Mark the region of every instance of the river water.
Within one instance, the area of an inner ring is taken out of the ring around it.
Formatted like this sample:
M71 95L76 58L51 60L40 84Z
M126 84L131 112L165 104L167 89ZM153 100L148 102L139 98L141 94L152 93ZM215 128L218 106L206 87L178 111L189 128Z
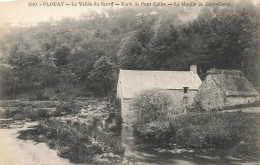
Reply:
M18 134L18 131L26 129L31 126L36 124L38 123L23 123L25 124L20 124L10 125L10 129L6 128L0 129L0 165L75 165L68 160L62 158L57 155L57 151L50 149L49 148L45 143L37 143L30 140L25 141L17 138Z
M256 162L245 162L241 160L229 158L230 159L221 160L208 157L204 157L196 155L192 150L188 150L182 149L176 147L176 149L168 149L164 147L162 147L158 145L147 142L146 141L135 136L134 136L133 132L133 128L129 127L123 126L121 132L121 138L123 145L125 148L125 156L137 160L138 164L153 165L157 164L170 165L203 165L201 164L210 165L224 165L228 164L237 165L241 164L246 165L260 165Z
M133 159L137 161L139 165L154 165L158 164L169 165L196 165L205 164L209 165L232 164L244 164L257 165L256 161L247 163L237 160L233 160L229 159L228 162L223 160L216 160L208 158L195 156L194 152L189 150L177 149L167 149L158 145L145 142L145 141L138 138L133 135L133 128L124 126L122 128L120 138L121 136L122 143L125 148L125 157ZM17 138L18 135L18 131L26 129L31 126L38 123L24 123L19 125L20 124L13 125L11 129L3 128L5 129L0 129L0 165L77 165L72 163L68 160L60 157L57 155L57 151L51 149L44 143L37 143L29 140L25 141Z

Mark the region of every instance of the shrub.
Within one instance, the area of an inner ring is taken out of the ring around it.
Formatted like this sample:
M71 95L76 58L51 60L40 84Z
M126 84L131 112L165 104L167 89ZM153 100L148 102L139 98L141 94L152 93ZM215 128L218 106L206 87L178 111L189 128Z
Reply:
M153 135L158 133L156 132L164 132L165 129L167 129L168 122L166 121L169 121L169 117L180 112L175 110L171 96L166 93L163 91L155 89L151 89L153 90L148 90L143 92L134 99L131 108L133 110L134 122L134 126L139 133L143 135L147 134L152 136Z
M70 159L73 162L82 163L91 162L94 157L103 153L112 153L120 155L124 153L124 148L122 147L120 139L114 135L98 129L96 125L96 119L90 126L84 123L74 122L65 122L59 119L51 118L50 119L42 121L33 129L25 130L18 132L20 133L19 138L24 139L30 139L41 142L46 142L48 145L50 147L58 150L58 155L62 157Z
M110 105L108 110L109 112L109 116L106 120L105 123L106 121L106 128L111 131L116 132L118 132L118 134L121 130L122 119L121 112L121 104L119 100L115 99L113 103L111 104Z
M210 149L213 155L218 155L219 157L223 157L229 155L237 157L245 158L259 158L260 152L260 139L259 141L260 132L259 128L260 124L260 115L252 113L232 112L225 113L213 112L207 112L203 113L192 113L180 115L171 120L169 132L171 133L173 141L172 142L176 143L181 146L189 148L206 149Z
M80 108L81 107L77 105L74 101L69 101L71 102L59 102L61 103L57 106L56 110L53 115L57 117L60 116L65 116L71 114L77 114L79 112Z
M162 139L164 143L168 141L169 135L168 128L169 130L169 122L167 121L154 121L149 123L148 123L139 128L138 133L139 131L139 135L147 137L152 138L151 140Z

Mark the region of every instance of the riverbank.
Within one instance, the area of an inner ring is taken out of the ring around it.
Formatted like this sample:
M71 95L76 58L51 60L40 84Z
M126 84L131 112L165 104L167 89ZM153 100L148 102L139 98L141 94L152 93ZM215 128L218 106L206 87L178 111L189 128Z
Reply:
M38 125L31 129L27 130L20 131L20 135L18 137L25 140L33 140L39 142L45 142L49 147L54 149L58 151L58 155L64 158L68 158L71 162L80 163L92 163L97 164L101 162L107 164L119 164L123 161L123 157L124 149L121 145L120 139L116 136L99 127L99 120L95 119L89 125L85 122L79 122L72 119L73 118L66 117L66 119L56 118L52 118L47 120L41 121Z
M172 147L178 146L182 149L186 149L191 150L199 156L210 157L221 160L230 157L247 161L259 161L260 151L260 143L259 139L260 131L259 129L260 125L260 114L255 112L229 111L231 112L215 112L193 113L181 114L177 115L163 123L156 122L156 124L152 123L149 125L143 125L140 129L136 129L136 133L141 137L156 143L164 142L166 146Z
M118 120L120 117L119 109L105 101L93 101L92 99L91 104L87 102L76 111L73 104L65 104L55 107L55 112L42 106L39 109L35 106L25 106L12 109L12 105L8 107L9 115L15 116L14 120L15 124L10 123L9 128L0 129L1 135L6 139L15 138L9 142L6 142L5 148L14 148L10 150L6 149L7 157L3 163L10 161L15 161L12 163L17 164L20 156L16 157L12 152L21 155L25 154L25 159L30 159L32 150L43 150L40 148L31 148L35 145L44 145L47 147L44 151L35 151L35 156L39 162L44 162L46 158L41 157L42 152L52 152L47 149L54 151L57 158L68 161L60 164L72 164L71 161L76 163L99 164L129 164L152 165L156 164L179 165L185 164L188 165L194 165L205 164L209 165L224 164L249 164L256 165L258 160L254 160L243 157L239 159L230 157L234 155L228 155L223 158L213 152L209 155L210 148L203 146L200 148L192 146L202 144L198 137L207 142L207 135L216 135L220 134L219 138L224 137L233 137L240 127L240 138L247 137L247 141L242 142L239 146L246 147L255 145L254 136L257 141L258 135L252 136L252 132L256 131L258 123L259 114L239 112L230 112L225 115L224 113L214 114L202 114L194 113L187 115L177 115L178 117L175 121L171 121L170 129L168 131L174 133L178 129L179 142L168 140L170 139L158 139L164 143L170 142L172 146L168 146L157 141L152 142L145 138L141 138L134 133L134 128L123 126L121 130ZM23 127L24 123L32 119L18 120L22 117L32 117L37 120L38 124L31 127ZM16 128L15 136L11 137L5 131L13 132ZM18 148L21 142L25 142L22 148ZM31 150L27 152L27 143ZM203 126L203 131L196 129ZM17 150L24 153L18 153L12 150ZM17 139L18 134L23 140ZM222 134L226 130L229 134ZM32 159L33 164L38 161ZM35 115L26 115L27 112ZM228 126L224 130L222 126ZM191 141L188 139L194 139L197 141ZM247 142L252 142L249 146ZM44 164L49 164L49 161Z
M114 134L118 134L117 127L119 125L120 119L116 106L104 100L103 101L91 99L85 102L76 101L70 102L61 102L55 106L53 106L46 108L43 106L48 102L39 102L27 104L19 101L15 101L15 106L6 103L1 114L6 117L13 118L14 121L23 119L37 121L40 123L29 130L20 130L18 138L25 140L32 140L36 142L45 142L47 146L58 151L58 155L71 161L76 163L113 164L121 164L122 162L127 163L129 161L123 157L124 149L121 145L121 140ZM11 103L13 102L9 101L7 102Z
M18 131L29 129L29 127L34 126L38 124L37 122L32 122L34 123L15 124L15 125L11 124L10 129L8 128L0 129L0 144L1 148L0 153L0 164L3 165L29 165L44 164L48 165L52 164L59 165L73 165L75 164L69 162L69 160L65 159L62 158L57 155L57 151L49 148L45 143L40 143L29 140L25 141L17 138L18 134L19 135Z
M246 162L242 160L237 159L221 160L215 160L211 157L197 156L192 152L187 150L181 149L168 149L157 146L156 145L142 142L136 137L133 136L132 132L133 131L126 127L122 127L122 144L125 148L124 157L128 157L134 159L137 165L154 165L158 164L173 165L199 165L203 164L212 165L231 164L244 165L257 165L257 162ZM58 156L58 151L49 148L45 143L41 143L30 140L23 140L16 138L19 134L18 131L31 129L32 127L37 125L37 122L27 122L27 123L11 125L9 127L13 129L0 129L0 146L1 144L0 163L2 165L33 165L37 164L54 165L82 165L80 164L75 164L71 162L67 159L62 158Z

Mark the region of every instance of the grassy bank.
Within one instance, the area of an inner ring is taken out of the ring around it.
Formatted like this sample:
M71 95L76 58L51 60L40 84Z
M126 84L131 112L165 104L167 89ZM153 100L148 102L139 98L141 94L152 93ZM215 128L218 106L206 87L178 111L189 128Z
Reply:
M60 102L54 109L48 108L36 107L31 104L7 108L5 112L5 116L14 118L15 119L24 119L26 118L37 121L40 123L31 129L25 130L19 132L19 138L26 140L32 140L38 142L45 142L51 148L58 150L58 155L71 161L77 163L88 163L92 162L104 164L122 164L130 161L123 157L124 149L121 144L121 140L117 135L121 122L120 107L115 103L110 103L104 100L89 100L85 102L81 101L65 102Z
M209 112L205 113L191 113L178 115L168 121L154 124L150 123L148 129L144 128L137 130L138 134L149 138L155 140L168 142L168 144L175 144L180 147L194 149L199 154L222 158L230 156L238 158L253 160L259 160L260 154L260 114L252 113L232 112L226 113Z
M123 157L121 157L124 152L124 148L121 146L121 142L119 138L114 135L103 130L98 128L98 119L94 120L90 126L84 123L75 122L68 120L65 122L59 119L52 118L47 120L41 121L39 125L32 129L23 131L20 132L19 138L24 139L29 139L40 142L46 142L50 148L58 150L58 155L64 158L67 158L73 162L80 163L85 163L95 161L97 161L98 156L103 155L107 153L106 159L111 159L111 161L121 161Z

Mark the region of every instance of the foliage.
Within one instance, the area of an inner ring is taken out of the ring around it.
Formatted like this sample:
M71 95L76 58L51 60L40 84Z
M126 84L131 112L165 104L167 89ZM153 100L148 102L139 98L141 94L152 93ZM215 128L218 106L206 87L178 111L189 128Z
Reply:
M9 64L7 67L1 66L0 67L0 97L3 98L12 99L14 97L13 88L15 84L13 80L14 76L15 73L14 73L12 68L11 68Z
M145 18L141 24L137 26L137 30L133 32L124 40L122 45L119 51L118 50L118 55L120 68L125 69L143 69L147 68L147 60L145 55L144 54L145 49L148 45L153 34L152 25L154 22L154 20L149 20L149 18L146 20Z
M194 113L182 115L178 116L171 121L170 132L175 134L174 137L174 141L179 145L190 148L205 149L213 149L213 153L221 157L231 155L235 157L248 158L259 158L260 150L259 145L259 125L260 117L258 114L237 112L233 113L229 112L225 113L216 113L208 112L206 113Z
M3 100L5 101L0 101L1 108L2 107L23 107L30 106L34 108L53 108L59 105L61 103L57 101L29 101L13 100Z
M80 109L80 106L75 103L74 101L69 101L71 102L61 102L56 108L56 109L52 114L52 116L59 117L59 116L74 115L78 113Z
M141 93L135 98L134 99L132 104L130 107L133 112L134 124L134 128L135 126L136 130L143 134L145 134L149 136L156 135L160 135L159 131L163 132L169 123L168 122L171 115L181 113L174 109L174 107L171 96L164 92L157 89L152 89L154 90L148 90ZM154 135L152 132L155 130Z
M7 107L5 101L2 105L4 107L3 114L4 112L3 117L7 118L11 118L19 120L29 119L33 121L47 119L54 116L57 117L69 115L74 115L79 112L80 108L76 103L72 101L70 102L63 102L57 103L59 102L44 101L34 102L26 101L28 102L16 101L9 101L9 105L11 105L11 107Z
M119 133L121 130L122 119L121 112L121 104L120 100L115 99L111 106L110 105L109 113L110 113L108 118L106 120L106 127L107 127L109 131L111 131Z
M180 49L179 41L178 41L180 33L177 29L173 24L162 24L160 29L158 29L153 37L149 43L146 54L148 60L149 66L152 69L163 70L167 70L171 69L171 67L168 61L170 61L179 54L178 49ZM174 65L175 67L176 69L176 65Z
M259 9L248 2L236 3L236 10L226 7L221 8L213 7L202 7L199 12L194 8L187 10L180 8L173 11L171 7L157 8L136 8L106 9L101 13L89 11L77 20L70 18L65 18L57 22L52 21L41 23L33 27L17 28L0 41L1 57L1 99L14 99L25 98L29 100L56 100L68 97L75 97L84 93L90 96L101 94L107 95L110 91L115 86L119 68L123 69L168 70L188 70L191 64L197 64L199 77L204 78L207 70L214 67L220 69L238 69L242 71L248 80L256 86L260 84L257 76L260 72L259 65ZM109 70L102 75L96 76L98 72L94 69L100 59L108 59L115 69ZM103 77L108 86L101 84L99 77ZM9 67L3 69L2 64Z
M57 47L54 51L54 58L56 58L55 63L57 67L65 67L68 63L68 58L70 54L70 48L69 48L66 46L59 46L61 47Z
M176 24L177 20L171 21L157 20L151 26L150 31L147 30L143 32L150 36L144 44L135 35L140 29L136 29L136 33L132 33L128 39L124 41L119 52L120 67L127 69L165 70L188 70L190 64L198 64L198 73L203 79L207 70L214 67L221 69L239 69L243 71L246 76L254 85L258 85L260 83L252 75L259 72L258 61L260 60L256 58L259 54L257 53L258 49L256 45L259 44L258 30L259 20L255 10L251 5L241 8L241 4L238 4L239 8L236 12L229 8L202 8L199 16L194 20L188 23L183 23L182 25ZM143 59L146 63L141 63Z
M42 142L46 142L52 148L58 149L58 154L62 157L70 159L73 162L81 163L85 163L93 161L94 157L103 153L112 153L121 155L124 151L124 149L121 145L120 139L114 136L103 131L99 130L94 122L90 125L86 125L85 123L71 122L63 122L57 119L51 118L51 119L40 122L40 124L33 129L21 131L20 132L19 138L26 139L31 139L36 140Z
M88 78L91 84L90 86L94 88L96 92L100 95L107 95L109 91L112 86L113 80L113 74L112 76L113 70L113 66L109 59L108 58L103 56L98 60L96 62L93 67L92 71L90 71L89 76Z
M259 160L260 150L259 142L260 131L259 133L260 119L260 115L254 113L232 112L201 112L194 107L189 114L180 114L170 115L163 111L161 111L167 109L167 102L161 97L155 97L156 94L150 91L140 96L137 101L135 99L133 106L136 119L134 124L136 132L141 136L154 140L166 142L170 144L175 144L181 147L193 149L199 154L204 154L212 156L225 157L232 156L237 158ZM159 106L160 110L155 109ZM159 98L161 99L154 99Z

